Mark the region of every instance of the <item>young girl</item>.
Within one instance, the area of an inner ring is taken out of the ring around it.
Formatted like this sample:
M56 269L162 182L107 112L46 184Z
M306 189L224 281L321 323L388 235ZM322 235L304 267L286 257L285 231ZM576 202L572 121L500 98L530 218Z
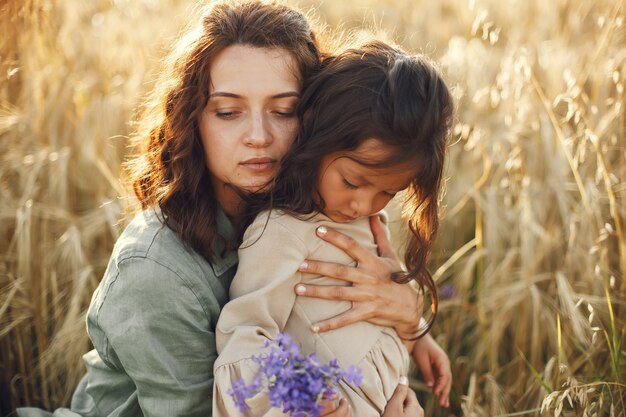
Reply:
M335 315L350 308L351 303L295 298L293 287L303 282L337 286L337 280L305 272L302 258L315 258L350 266L353 260L342 251L317 239L314 233L324 234L330 226L348 235L373 252L377 251L367 218L377 215L397 193L406 190L404 210L411 233L405 259L407 271L395 273L396 282L415 280L435 293L435 286L424 265L438 227L438 199L448 134L453 114L453 100L443 80L425 58L406 54L381 42L371 42L324 61L322 70L305 89L298 110L302 123L298 138L283 160L270 192L260 196L249 206L251 216L266 208L272 209L258 215L246 231L239 252L239 267L230 289L231 301L224 307L216 328L218 355L214 369L213 416L231 416L240 414L227 392L235 380L242 378L251 383L257 368L250 358L260 352L265 341L284 331L302 346L304 353L315 353L322 362L336 357L341 367L356 365L362 369L364 382L358 387L340 384L341 397L347 398L356 417L381 416L397 382L408 370L408 356L403 342L392 328L361 322L322 334L311 334L310 327L324 316ZM252 415L269 415L266 394L260 393L248 401Z

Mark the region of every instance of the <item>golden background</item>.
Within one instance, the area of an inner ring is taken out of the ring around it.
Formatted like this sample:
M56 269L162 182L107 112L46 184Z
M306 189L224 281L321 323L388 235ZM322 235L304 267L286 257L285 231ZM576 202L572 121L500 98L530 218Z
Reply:
M450 410L440 410L416 373L411 382L429 416L626 416L626 229L626 119L624 91L626 80L626 3L622 0L439 0L292 2L332 29L381 31L411 52L423 52L438 60L459 104L447 166L443 221L430 265L441 289L442 303L433 334L451 358L454 379ZM130 204L118 179L136 106L150 87L160 60L184 23L194 15L193 2L178 0L1 0L0 5L0 394L2 415L21 403L49 408L65 405L83 369L80 356L89 349L83 315L121 229L124 208Z

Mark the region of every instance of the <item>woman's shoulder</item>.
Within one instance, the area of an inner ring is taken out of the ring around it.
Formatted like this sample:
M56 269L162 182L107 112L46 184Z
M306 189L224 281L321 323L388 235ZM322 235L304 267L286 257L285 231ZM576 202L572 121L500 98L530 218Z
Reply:
M139 257L148 258L161 255L157 252L183 249L185 245L175 232L168 226L160 211L150 208L148 208L138 213L137 213L119 237L114 247L113 254L120 261L132 257Z
M159 212L152 209L146 209L135 216L120 236L111 255L107 269L92 300L97 308L108 299L111 306L118 306L127 295L136 301L135 305L129 301L129 308L141 308L142 303L149 303L161 304L172 298L180 299L186 296L184 304L192 310L198 301L205 309L215 307L226 302L228 286L232 277L237 259L236 252L220 262L212 264L185 244L160 216ZM114 293L115 297L107 296Z
M207 260L196 252L180 238L178 234L169 226L159 210L148 208L137 214L126 227L118 239L113 250L109 264L119 270L120 264L149 265L162 269L164 273L168 270L173 274L183 277L204 277L209 275L220 275L226 270L235 265L237 261L236 252L228 253L213 266Z

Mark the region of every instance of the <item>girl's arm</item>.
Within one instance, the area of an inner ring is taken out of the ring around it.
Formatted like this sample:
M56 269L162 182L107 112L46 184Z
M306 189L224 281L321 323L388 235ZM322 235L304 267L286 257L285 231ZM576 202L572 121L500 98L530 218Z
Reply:
M392 273L401 270L401 265L387 237L379 216L371 216L370 220L371 228L378 246L378 256L367 250L350 237L328 228L325 234L317 233L319 237L343 250L357 261L357 267L352 267L325 262L309 260L303 263L301 270L350 282L353 286L321 286L298 284L295 289L298 295L325 299L351 301L353 308L339 315L314 324L320 332L336 329L358 321L366 321L380 325L393 327L401 338L410 339L418 333L422 314L423 301L421 296L415 288L410 285L398 284L389 279Z
M258 370L258 365L250 358L268 351L264 346L265 342L274 339L278 332L283 332L293 309L296 297L292 290L293 286L301 280L298 266L306 251L306 246L296 235L296 231L288 230L280 223L272 219L267 222L265 216L259 216L246 231L239 253L239 263L236 274L230 286L231 300L223 308L216 327L216 342L219 355L214 365L213 417L242 415L228 393L238 379L243 379L246 384L251 384ZM283 415L279 410L270 408L266 393L259 393L246 401L253 415L274 416Z
M449 397L452 381L450 362L447 355L430 334L428 334L413 342L413 347L409 350L426 384L432 389L434 394L438 397L440 407L449 408Z

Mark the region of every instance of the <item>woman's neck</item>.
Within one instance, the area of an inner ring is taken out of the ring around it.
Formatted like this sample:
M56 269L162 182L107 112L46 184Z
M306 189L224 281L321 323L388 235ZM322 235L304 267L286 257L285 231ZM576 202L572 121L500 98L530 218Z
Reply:
M233 190L226 186L220 188L216 194L217 201L220 205L233 224L237 224L240 220L245 211L245 204L241 197Z

